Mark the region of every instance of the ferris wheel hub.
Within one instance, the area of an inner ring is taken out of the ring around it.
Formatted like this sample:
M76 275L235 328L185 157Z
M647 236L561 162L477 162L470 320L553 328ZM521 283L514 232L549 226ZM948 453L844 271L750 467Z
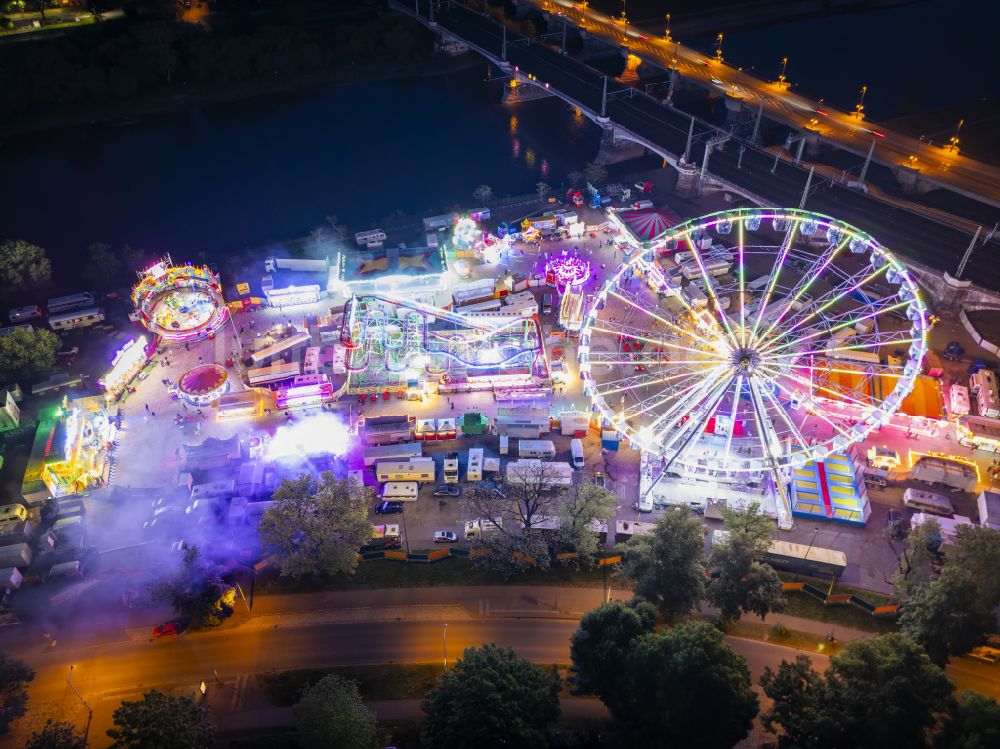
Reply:
M758 373L762 359L760 352L753 348L747 347L742 347L733 350L730 356L730 362L734 375L747 376L751 376Z

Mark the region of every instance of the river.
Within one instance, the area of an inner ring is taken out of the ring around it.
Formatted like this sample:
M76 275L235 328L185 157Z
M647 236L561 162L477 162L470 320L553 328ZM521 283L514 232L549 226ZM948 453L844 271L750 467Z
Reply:
M486 66L478 64L448 75L321 88L307 92L187 108L124 126L92 126L10 140L0 157L0 238L21 238L46 248L56 262L70 261L94 241L171 253L175 260L219 257L286 238L305 236L334 213L352 232L367 228L397 209L418 216L473 202L472 190L488 183L497 195L531 193L539 180L557 187L568 174L596 156L600 130L555 98L509 107L500 103L499 84L485 84Z

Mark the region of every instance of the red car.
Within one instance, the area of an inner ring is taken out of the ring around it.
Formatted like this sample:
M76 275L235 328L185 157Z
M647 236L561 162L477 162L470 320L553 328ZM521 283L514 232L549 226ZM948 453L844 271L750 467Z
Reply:
M153 628L152 633L155 638L159 638L168 636L177 635L182 629L181 623L177 621L171 621L157 626Z

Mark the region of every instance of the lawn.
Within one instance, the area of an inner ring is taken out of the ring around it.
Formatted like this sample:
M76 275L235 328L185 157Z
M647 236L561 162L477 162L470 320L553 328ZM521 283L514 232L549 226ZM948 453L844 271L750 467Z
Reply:
M270 700L277 706L290 706L296 702L302 690L331 673L357 681L362 697L367 700L386 700L420 698L433 688L444 669L442 665L430 664L401 664L357 667L341 667L291 670L262 674L257 677Z
M291 593L321 590L348 590L405 587L498 585L542 585L596 587L602 584L603 572L598 569L579 571L557 565L548 570L537 570L506 580L495 573L476 567L471 561L460 558L451 558L431 564L380 560L361 563L353 576L321 577L305 577L295 580L279 578L275 570L264 571L258 576L256 586L258 593ZM614 582L616 588L621 588L622 582L619 577Z
M804 592L786 591L784 598L786 606L784 614L881 634L896 631L897 627L894 620L878 618L855 606L847 604L826 605ZM832 594L853 594L876 607L894 603L890 597L869 591L842 585L834 585ZM829 583L818 579L779 573L785 582L808 582L823 590L829 590Z

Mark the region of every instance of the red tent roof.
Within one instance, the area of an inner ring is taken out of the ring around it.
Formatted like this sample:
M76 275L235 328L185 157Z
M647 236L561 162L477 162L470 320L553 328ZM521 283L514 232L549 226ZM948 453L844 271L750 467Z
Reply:
M679 218L667 208L662 209L649 209L623 210L618 212L619 217L637 239L644 242L653 240L680 222Z

